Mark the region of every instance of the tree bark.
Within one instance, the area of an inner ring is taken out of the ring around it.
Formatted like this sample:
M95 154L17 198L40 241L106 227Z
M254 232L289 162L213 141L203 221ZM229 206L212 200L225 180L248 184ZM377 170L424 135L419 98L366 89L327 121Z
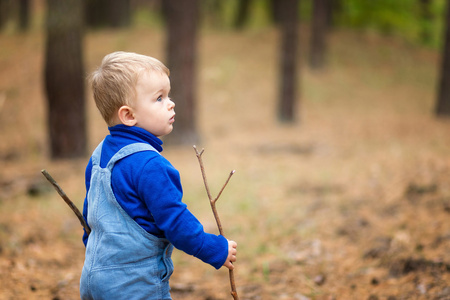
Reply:
M76 0L47 0L48 11L46 28L47 32L45 59L45 87L48 105L48 122L51 154L51 158L67 158L80 157L86 154L87 136L86 132L84 74L82 54L82 41L83 37L82 20L82 1Z
M281 19L281 44L280 55L281 85L279 108L279 120L282 122L295 122L295 114L297 91L297 62L298 56L297 52L298 40L298 0L285 0L279 2L279 11Z
M440 82L438 90L438 96L437 103L435 111L436 115L441 116L450 116L450 3L447 2L447 8L445 24L446 24L445 31L444 43L442 53L442 59L440 77Z
M309 60L309 64L312 69L317 70L323 69L325 67L326 45L327 26L327 22L328 0L313 0L313 14L311 30L310 51Z
M197 25L198 17L198 0L186 0L182 1L172 0L163 0L163 10L166 18L167 38L167 64L170 70L171 88L171 97L175 103L176 120L173 132L165 138L165 141L176 144L189 144L198 143L199 138L196 126L196 64Z

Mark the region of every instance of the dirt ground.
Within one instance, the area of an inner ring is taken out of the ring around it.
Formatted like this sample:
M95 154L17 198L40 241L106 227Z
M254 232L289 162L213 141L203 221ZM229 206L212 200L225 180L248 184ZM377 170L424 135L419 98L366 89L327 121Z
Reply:
M439 56L436 51L405 44L389 37L343 31L331 33L328 67L324 72L312 72L304 61L300 64L298 122L293 125L276 123L278 57L278 35L274 29L259 29L239 33L203 31L199 43L198 127L202 140L198 147L204 147L205 168L213 194L217 193L231 170L237 171L217 204L226 236L237 241L239 250L235 273L239 299L396 299L450 299L450 119L436 119L433 115ZM42 74L44 38L41 31L21 35L4 34L0 38L0 299L79 299L79 279L84 257L81 228L76 218L40 173L41 168L47 169L81 210L84 196L83 174L87 159L51 161L48 156L45 102ZM174 252L175 271L171 281L173 299L231 299L227 272L224 268L218 271L179 251ZM91 72L105 54L117 50L135 51L164 59L164 36L159 29L137 28L127 31L100 31L88 34L85 43L86 70ZM209 232L218 233L207 200L195 153L190 146L167 146L163 153L180 171L185 194L184 200ZM105 136L107 130L88 93L89 151ZM303 58L307 53L307 34L303 31L301 53Z

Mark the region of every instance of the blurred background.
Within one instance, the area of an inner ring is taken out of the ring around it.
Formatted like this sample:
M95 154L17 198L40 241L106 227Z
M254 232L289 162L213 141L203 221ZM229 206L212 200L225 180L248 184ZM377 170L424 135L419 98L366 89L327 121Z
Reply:
M0 0L0 299L79 299L78 286L84 258L81 224L40 173L40 169L47 169L81 210L84 197L84 171L91 152L109 131L96 108L86 79L106 54L116 51L129 51L157 57L171 69L171 96L176 104L177 117L174 132L164 138L164 155L181 173L185 202L209 232L217 233L192 145L205 149L203 159L213 195L218 192L232 169L237 170L217 204L226 236L239 244L235 275L240 299L450 299L450 17L448 1L442 0L115 0ZM231 299L227 270L216 270L177 250L174 254L175 272L171 280L173 299Z

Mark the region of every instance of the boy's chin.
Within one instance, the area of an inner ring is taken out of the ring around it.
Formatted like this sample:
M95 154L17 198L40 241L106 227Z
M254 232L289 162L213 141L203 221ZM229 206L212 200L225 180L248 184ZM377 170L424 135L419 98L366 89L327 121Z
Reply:
M160 135L155 135L156 137L161 138L162 138L170 134L173 130L173 128L169 129L171 130L167 130L169 131L165 133Z

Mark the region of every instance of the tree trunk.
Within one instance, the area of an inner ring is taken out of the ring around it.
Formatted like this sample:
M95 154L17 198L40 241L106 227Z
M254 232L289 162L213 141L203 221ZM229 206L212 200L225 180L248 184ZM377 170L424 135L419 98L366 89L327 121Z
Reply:
M281 86L279 108L279 120L282 122L293 122L295 118L295 113L297 90L297 62L298 56L297 52L298 38L298 0L286 0L278 2L281 26L281 50L280 48Z
M237 29L242 29L247 21L248 19L251 0L240 0L239 3L238 10L234 24L234 27Z
M20 0L19 5L19 27L21 31L24 31L28 30L29 26L30 12L30 0Z
M167 64L170 70L171 88L171 97L175 103L176 120L173 132L164 139L170 143L181 144L188 144L197 143L199 138L196 127L196 53L196 39L198 15L198 4L197 0L186 0L182 1L172 0L163 0L163 10L166 18L167 38Z
M93 28L98 28L105 27L108 22L108 14L107 12L108 8L108 4L107 0L85 0L85 22L88 27Z
M323 69L325 65L326 47L327 22L328 0L313 0L313 14L311 30L310 51L309 60L309 64L312 69L317 70Z
M284 0L270 0L270 8L272 20L274 23L274 24L278 25L281 23L282 19L282 14L281 10L282 10L281 6L283 5Z
M85 17L86 23L89 27L93 28L112 27L117 28L121 28L129 26L131 22L131 7L130 0L85 0L86 4L85 11Z
M326 8L326 22L327 30L331 30L334 26L334 13L333 9L336 4L335 5L335 0L328 0L328 4Z
M130 0L111 0L109 6L109 16L110 24L112 27L119 28L123 28L128 27L131 23L131 11Z
M432 27L433 15L431 7L431 0L419 0L421 25L420 32L420 38L423 44L428 44L431 42L432 38Z
M0 30L4 29L10 19L12 12L12 4L11 0L0 0Z
M450 116L450 3L447 2L447 8L445 24L445 41L443 46L441 67L440 82L438 93L437 105L435 111L438 116Z
M76 0L47 0L48 11L47 16L47 34L45 60L45 83L48 105L48 122L51 154L51 158L67 158L80 157L86 154L87 137L86 132L85 109L84 71L82 57L82 40L83 36L82 23L82 1Z
M336 25L336 22L342 12L343 8L342 0L327 0L327 9L326 7L327 13L327 22L327 30L329 31L333 29Z

